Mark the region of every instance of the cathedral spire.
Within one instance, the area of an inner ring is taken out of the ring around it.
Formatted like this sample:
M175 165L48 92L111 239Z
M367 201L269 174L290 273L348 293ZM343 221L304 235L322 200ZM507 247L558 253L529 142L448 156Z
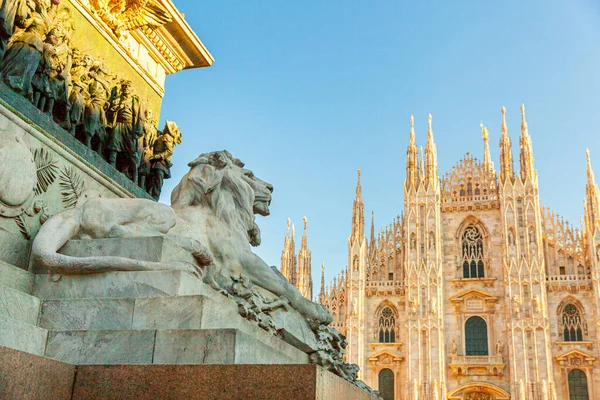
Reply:
M500 181L503 182L507 180L513 181L512 180L514 177L513 160L512 155L512 144L510 139L508 135L508 131L506 123L506 108L502 106L502 123L500 145Z
M482 122L480 125L482 133L484 144L484 151L483 164L485 168L486 169L491 172L495 171L494 170L493 162L492 162L490 154L489 141L489 134L488 130L484 125Z
M594 172L592 168L589 150L586 150L587 166L587 174L586 197L585 203L586 207L585 211L587 224L592 231L597 226L600 219L600 207L599 190L595 180Z
M405 190L411 187L415 188L417 183L418 167L418 150L416 144L416 138L414 128L414 118L411 114L410 121L410 134L409 145L407 149L406 173Z
M318 301L320 304L324 304L325 296L325 285L324 266L324 262L322 262L321 270L322 274L321 279L320 293L319 291Z
M295 284L296 266L296 261L294 241L293 232L293 226L292 229L292 237L290 240L290 231L291 221L289 217L287 221L286 233L281 259L280 270L282 274L290 283Z
M304 232L302 238L301 247L298 254L298 260L297 264L298 266L297 283L296 285L301 294L308 299L312 300L312 276L311 272L312 268L311 257L311 252L308 248L307 241L307 224L308 220L307 217L303 217L304 227Z
M428 186L431 186L437 181L438 177L437 153L436 146L434 140L432 126L432 116L433 115L429 114L428 119L428 136L427 143L425 149L425 157L426 179Z
M353 206L352 227L352 238L360 242L364 236L364 205L362 200L361 175L361 170L359 169L357 170L358 175L356 191L356 195Z
M304 226L304 230L301 245L301 250L307 250L307 221L308 221L306 216L304 216L303 218Z
M374 219L374 211L372 211L371 225L370 238L370 243L374 243L375 242Z
M533 181L535 172L534 169L534 162L531 139L528 132L528 125L525 116L525 106L521 105L522 124L521 125L520 152L520 157L521 177L523 181L529 180Z
M425 168L423 146L419 147L419 181L421 181L422 182L425 178Z

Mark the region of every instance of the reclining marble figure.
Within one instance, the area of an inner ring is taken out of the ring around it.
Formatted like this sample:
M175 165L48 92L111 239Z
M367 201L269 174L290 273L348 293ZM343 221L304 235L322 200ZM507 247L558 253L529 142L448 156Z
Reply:
M326 308L303 297L295 287L251 251L250 245L258 246L261 240L254 214L268 216L273 187L257 177L239 160L225 150L202 154L189 164L190 169L172 193L170 206L143 199L89 199L77 207L55 215L43 225L34 241L32 252L34 263L58 274L82 274L115 271L170 270L184 270L201 277L213 286L225 287L231 284L231 276L246 275L252 283L286 299L292 307L306 318L318 324L329 324L332 320L332 315ZM148 236L167 236L195 257L196 264L181 262L153 262L113 256L83 257L71 257L58 252L70 239L128 238Z

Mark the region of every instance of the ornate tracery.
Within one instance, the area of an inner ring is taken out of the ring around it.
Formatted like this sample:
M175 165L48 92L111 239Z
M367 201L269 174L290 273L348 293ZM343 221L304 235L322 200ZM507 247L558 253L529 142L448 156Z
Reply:
M482 278L485 276L485 272L483 242L483 236L480 230L475 225L469 225L464 231L461 239L462 255L463 277L466 278Z
M560 324L564 341L572 342L577 341L583 341L584 323L581 313L577 307L573 303L569 303L564 306L561 313Z
M395 342L395 315L393 311L389 307L385 307L380 313L378 330L379 334L379 343L391 343Z

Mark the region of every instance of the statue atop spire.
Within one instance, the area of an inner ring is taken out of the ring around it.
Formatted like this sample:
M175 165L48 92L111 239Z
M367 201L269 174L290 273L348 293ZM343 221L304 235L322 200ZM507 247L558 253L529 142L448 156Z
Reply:
M600 205L599 190L595 180L595 175L591 163L591 159L589 149L586 150L587 170L587 178L585 208L585 216L586 224L590 233L594 233L595 229L600 228Z
M297 271L296 270L297 266L295 250L294 233L294 228L289 217L287 220L286 235L284 241L284 245L281 257L280 268L281 273L290 283L295 284ZM290 226L292 229L292 235L290 239Z
M425 149L425 169L426 175L424 181L428 187L434 187L438 180L437 150L434 141L432 126L432 116L433 115L429 114L428 119L428 137Z
M501 110L502 114L502 122L501 131L502 137L506 136L508 135L508 131L506 123L506 108L503 106Z
M409 145L407 149L406 170L405 190L412 187L412 188L416 187L417 183L418 173L418 152L416 144L416 137L414 129L414 118L411 114L410 119L410 132Z
M489 139L489 134L488 130L483 123L482 121L480 125L484 143L484 151L483 164L485 168L489 171L494 173L495 175L494 169L493 162L492 162L490 153L489 144L488 137Z
M503 106L501 110L502 114L502 122L501 131L502 133L500 141L500 181L504 182L507 180L513 181L514 177L514 172L512 152L512 144L510 139L508 135L508 129L506 123L506 108Z
M483 138L483 140L487 142L489 137L489 133L488 130L482 122L481 121L480 125Z
M525 116L525 106L521 104L521 113L522 117L520 145L520 157L521 177L524 182L528 180L533 181L535 176L534 164L534 160L531 139L528 132L528 125Z
M312 300L312 273L311 252L308 248L307 241L307 224L308 220L306 216L303 217L304 226L304 230L302 238L301 247L298 254L297 260L298 270L297 281L296 285L301 294L305 297Z
M362 199L361 176L361 172L360 167L357 171L358 176L357 179L356 195L353 206L352 225L352 238L361 241L364 237L364 205Z
M325 286L324 267L324 262L322 262L321 271L322 272L321 281L320 291L318 297L318 301L320 304L324 304L325 302L326 295L325 290Z
M528 135L528 127L525 115L525 107L523 103L520 108L521 112L522 120L521 128L522 134L523 136Z
M432 114L429 114L428 117L428 143L430 140L433 141L432 121Z
M301 249L303 250L307 250L307 224L308 220L306 216L303 217L304 227L304 231L302 239Z

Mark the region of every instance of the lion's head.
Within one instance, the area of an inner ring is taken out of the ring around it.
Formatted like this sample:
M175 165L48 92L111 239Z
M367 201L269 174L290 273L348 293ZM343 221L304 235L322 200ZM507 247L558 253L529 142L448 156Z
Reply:
M233 227L247 233L250 243L255 246L260 245L260 232L255 222L254 213L266 216L270 214L269 208L273 186L255 176L253 172L245 168L243 162L233 156L226 150L202 154L193 161L188 164L191 168L172 192L171 196L172 208L180 208L194 206L206 208Z

